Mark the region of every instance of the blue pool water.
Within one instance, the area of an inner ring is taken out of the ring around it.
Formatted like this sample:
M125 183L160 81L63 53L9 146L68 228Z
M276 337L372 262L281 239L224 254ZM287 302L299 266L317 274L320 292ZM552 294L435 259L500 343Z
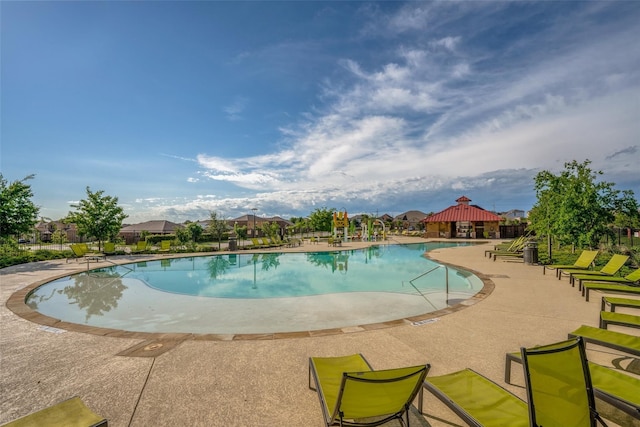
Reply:
M283 253L274 251L256 254L235 254L155 260L97 269L56 280L38 288L28 297L27 304L43 314L74 323L133 331L154 332L182 332L223 334L285 332L340 328L399 319L435 311L469 298L482 289L483 283L472 274L451 268L445 268L423 256L426 251L461 244L451 243L424 243L420 244L373 246L365 249L329 252Z

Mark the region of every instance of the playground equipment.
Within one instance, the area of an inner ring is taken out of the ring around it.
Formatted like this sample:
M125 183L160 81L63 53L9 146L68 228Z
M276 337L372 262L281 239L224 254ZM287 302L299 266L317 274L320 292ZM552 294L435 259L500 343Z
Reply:
M339 236L338 232L339 228L342 228L342 239L345 243L348 235L348 231L349 223L347 211L346 210L342 212L333 212L333 225L334 223L333 232L333 237L337 239Z
M379 219L369 219L365 225L365 223L361 224L362 236L363 240L370 241L374 241L379 239L386 240L386 227L383 221ZM382 229L381 235L378 234L375 228L376 225L379 225Z

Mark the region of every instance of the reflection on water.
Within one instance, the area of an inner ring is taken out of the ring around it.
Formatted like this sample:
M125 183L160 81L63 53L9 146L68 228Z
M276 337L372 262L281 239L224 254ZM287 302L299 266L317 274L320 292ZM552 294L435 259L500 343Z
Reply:
M31 308L49 316L75 323L95 324L104 327L148 331L196 331L201 322L217 323L237 317L240 323L266 323L260 326L270 330L272 319L254 319L267 308L290 319L285 326L277 326L279 331L312 329L318 325L336 326L328 323L330 315L315 314L316 309L335 309L342 315L349 314L355 316L358 311L390 316L382 321L429 312L470 297L482 289L482 282L472 274L451 268L445 269L423 256L426 250L455 244L384 245L355 250L309 253L281 253L275 252L164 259L98 269L59 279L39 287L29 296L27 303ZM408 309L401 314L385 314L401 306ZM383 306L356 307L372 300ZM265 299L270 299L269 305L253 306ZM310 297L320 298L328 303L311 302ZM262 331L254 328L251 332Z
M119 301L127 287L122 282L120 274L115 271L115 268L106 268L78 274L71 277L62 288L51 287L51 293L42 295L35 293L28 299L27 305L37 311L39 304L50 300L56 294L65 295L70 305L74 305L86 314L85 323L92 316L101 316L105 313L117 307Z

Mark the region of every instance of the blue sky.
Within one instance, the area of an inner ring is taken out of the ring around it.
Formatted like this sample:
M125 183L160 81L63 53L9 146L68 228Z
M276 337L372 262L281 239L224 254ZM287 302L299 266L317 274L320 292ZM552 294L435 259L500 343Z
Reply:
M118 197L130 223L160 218L178 222L208 218L210 210L230 218L257 211L257 215L305 216L320 206L347 210L351 213L396 214L409 210L440 211L464 194L488 210L530 209L534 202L533 177L541 170L561 171L566 161L591 159L593 169L604 171L603 179L640 194L640 2L453 2L2 2L1 7L1 172L9 182L35 173L30 183L43 216L58 220L70 211L70 204L86 197L85 188Z

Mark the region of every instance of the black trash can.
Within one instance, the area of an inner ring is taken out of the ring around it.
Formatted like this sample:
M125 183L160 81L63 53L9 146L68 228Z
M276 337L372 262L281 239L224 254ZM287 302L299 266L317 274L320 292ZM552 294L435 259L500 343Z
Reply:
M538 249L537 242L527 242L524 248L523 253L524 263L529 264L538 264Z
M228 250L231 251L236 251L237 249L237 240L235 236L229 236L228 245Z

